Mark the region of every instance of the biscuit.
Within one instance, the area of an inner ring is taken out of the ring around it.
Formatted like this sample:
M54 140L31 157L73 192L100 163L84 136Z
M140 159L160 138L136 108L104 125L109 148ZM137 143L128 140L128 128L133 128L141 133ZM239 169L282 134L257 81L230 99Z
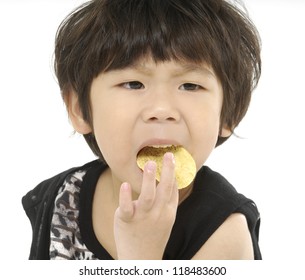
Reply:
M157 165L156 177L157 181L160 181L161 172L162 168L163 157L166 152L173 152L175 159L175 175L177 184L179 189L185 188L190 185L194 178L196 174L196 166L195 162L193 158L187 150L180 146L172 146L165 147L151 147L153 146L144 147L139 153L137 157L137 164L142 171L147 161L155 161Z

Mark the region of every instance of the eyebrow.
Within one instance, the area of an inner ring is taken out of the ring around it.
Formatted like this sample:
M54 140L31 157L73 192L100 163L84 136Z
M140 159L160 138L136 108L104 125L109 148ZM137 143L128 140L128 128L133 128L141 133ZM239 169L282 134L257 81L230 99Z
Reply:
M202 74L210 76L215 78L215 76L214 72L204 65L200 65L192 63L188 63L184 64L179 64L181 65L181 69L177 70L175 75L178 76L180 76L186 73L194 72L199 74L202 75Z
M179 67L173 71L173 76L177 77L182 76L188 73L194 72L203 75L209 76L213 78L217 78L216 77L213 71L203 64L187 63L179 63ZM148 75L153 71L143 63L134 63L136 64L132 64L129 68L130 68Z

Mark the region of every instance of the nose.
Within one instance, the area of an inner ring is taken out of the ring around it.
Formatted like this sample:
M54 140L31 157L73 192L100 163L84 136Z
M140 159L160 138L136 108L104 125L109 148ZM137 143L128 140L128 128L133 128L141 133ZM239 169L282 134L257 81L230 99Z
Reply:
M180 119L180 115L179 110L174 97L169 94L165 93L163 93L158 94L151 94L150 98L149 98L145 101L146 105L143 111L143 120L146 122L178 122Z

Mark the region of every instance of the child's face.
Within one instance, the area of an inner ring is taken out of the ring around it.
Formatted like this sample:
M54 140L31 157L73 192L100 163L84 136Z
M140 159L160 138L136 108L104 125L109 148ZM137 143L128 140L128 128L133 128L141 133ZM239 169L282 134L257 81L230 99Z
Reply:
M143 59L130 68L103 73L93 80L91 91L91 100L93 124L93 131L100 149L112 172L113 177L118 183L129 182L135 191L139 193L142 180L142 172L137 165L136 160L138 152L145 146L156 145L181 145L191 153L195 160L198 169L202 166L215 146L219 134L220 116L222 105L222 87L212 69L204 65L190 64L185 64L172 61L156 64L150 59Z

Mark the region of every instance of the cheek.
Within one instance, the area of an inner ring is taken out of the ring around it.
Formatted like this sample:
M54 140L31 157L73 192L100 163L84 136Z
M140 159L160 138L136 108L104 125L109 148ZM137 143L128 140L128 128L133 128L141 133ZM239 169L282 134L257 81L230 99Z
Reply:
M199 146L198 152L195 152L195 160L198 169L202 167L201 166L205 164L206 160L207 160L211 153L214 149L217 141L218 136L217 129L216 133L207 134L203 135L202 136L198 142L198 148Z
M121 150L125 148L127 144L127 140L124 141L124 137L123 135L122 128L118 127L113 120L111 122L110 119L107 123L107 121L103 121L97 122L94 126L94 131L95 135L99 148L105 159L108 162L110 158L114 157L118 157L119 154L124 155L124 152L123 154Z
M109 108L101 108L99 111L93 114L93 127L95 136L100 150L104 157L106 161L109 165L125 164L128 159L130 148L130 137L127 136L131 134L130 124L121 112L113 110L109 110Z
M106 162L110 168L113 180L114 178L117 185L127 181L131 184L134 191L139 192L142 179L142 173L136 163L136 155L132 146L132 138L130 137L132 133L132 125L128 124L119 119L115 118L104 121L95 121L95 136L100 150Z
M200 116L202 117L197 116L194 120L195 125L192 128L191 134L193 135L192 139L193 143L192 142L193 152L194 158L198 169L204 164L215 147L218 138L219 132L219 124L220 126L219 118L217 114L208 114L205 116Z

